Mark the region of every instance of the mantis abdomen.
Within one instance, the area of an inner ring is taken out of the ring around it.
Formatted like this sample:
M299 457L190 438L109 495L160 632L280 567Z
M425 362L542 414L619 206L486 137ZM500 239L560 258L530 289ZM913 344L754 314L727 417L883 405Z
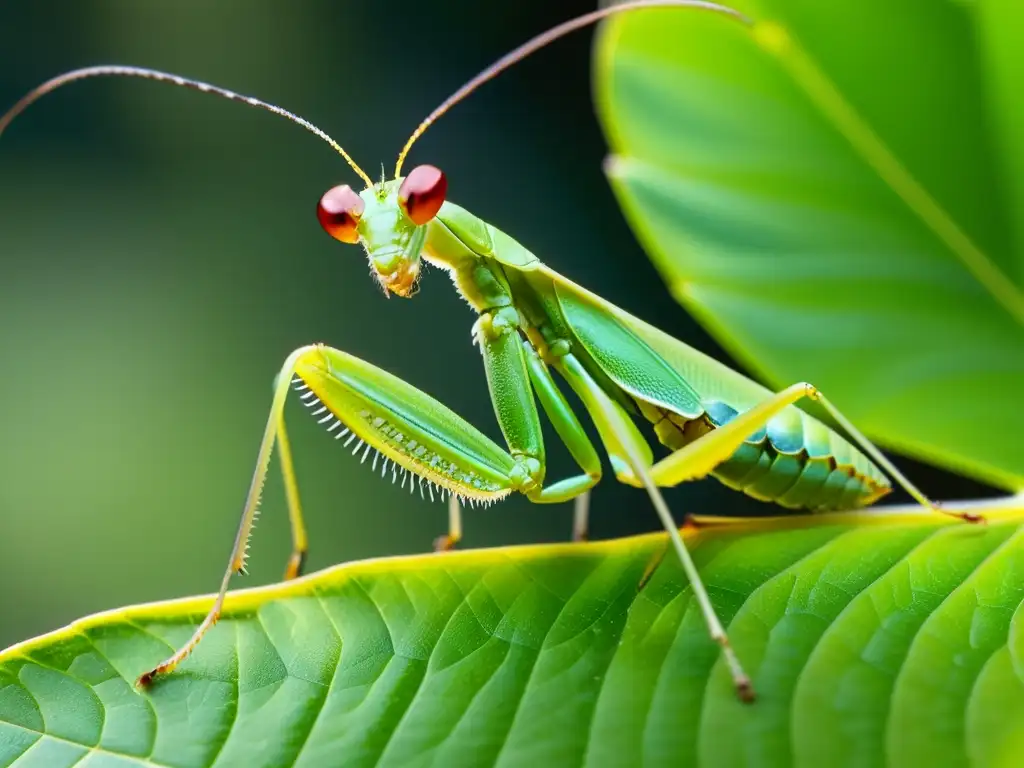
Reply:
M868 506L892 490L889 481L872 462L837 433L804 415L786 411L746 441L733 455L714 470L711 474L726 485L760 500L773 502L788 508L818 511L842 510ZM671 450L679 449L714 428L723 426L737 416L737 410L717 400L706 404L705 416L687 421L674 414L641 405L641 409L652 423L660 442Z

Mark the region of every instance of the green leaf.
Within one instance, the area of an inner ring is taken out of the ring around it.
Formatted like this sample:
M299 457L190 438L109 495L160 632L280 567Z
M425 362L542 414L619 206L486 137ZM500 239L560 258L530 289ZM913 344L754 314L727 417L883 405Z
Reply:
M180 669L140 695L130 682L187 638L210 604L206 598L135 607L96 616L0 653L0 766L311 766L784 765L1006 765L1024 746L1024 639L1018 619L1024 614L1024 529L1007 520L973 527L926 515L874 513L711 526L687 534L711 595L760 694L754 706L739 704L683 577L663 534L585 545L549 545L378 560L340 566L292 583L230 594L225 615Z
M618 17L605 26L597 51L596 82L600 113L614 153L608 164L609 176L629 221L677 299L739 359L779 388L803 379L818 385L864 430L887 445L1008 488L1024 488L1024 407L1024 139L1020 76L1024 71L1020 3L1002 2L739 0L733 4L760 23L752 30L722 17L693 11L647 10Z

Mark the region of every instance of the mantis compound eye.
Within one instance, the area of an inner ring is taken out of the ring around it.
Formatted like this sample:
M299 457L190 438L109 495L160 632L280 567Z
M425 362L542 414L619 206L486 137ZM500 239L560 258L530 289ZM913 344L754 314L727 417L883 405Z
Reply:
M319 201L317 208L317 217L323 229L332 237L342 242L354 244L359 241L357 226L365 206L364 200L348 185L339 185L328 190Z
M413 169L404 180L399 190L398 201L406 216L416 225L426 224L435 217L444 202L447 189L447 181L445 175L438 168L428 165L420 165Z

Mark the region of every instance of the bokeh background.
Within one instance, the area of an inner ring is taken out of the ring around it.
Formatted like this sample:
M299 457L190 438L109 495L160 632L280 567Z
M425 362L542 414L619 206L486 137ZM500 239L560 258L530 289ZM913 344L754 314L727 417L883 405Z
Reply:
M224 567L269 405L271 380L289 350L321 340L373 361L437 396L498 440L481 364L468 332L474 318L441 273L427 273L414 300L385 299L371 281L360 250L331 241L317 226L313 207L324 189L355 177L330 149L296 127L259 111L168 86L132 80L94 80L52 94L25 114L0 142L0 648L88 613L129 603L211 591ZM534 33L594 6L589 2L427 3L408 0L283 3L266 0L160 3L90 0L62 5L15 0L0 5L0 109L58 71L98 63L132 63L197 77L280 104L311 119L340 141L373 177L392 167L397 150L421 118L469 76ZM626 227L600 170L605 144L593 116L590 83L591 33L584 31L527 61L445 116L416 146L410 163L431 162L447 171L451 197L519 239L555 268L704 351L725 357L670 298ZM446 524L444 505L414 498L368 471L295 407L291 431L312 541L311 569L350 559L424 551ZM571 507L541 507L516 499L466 515L466 547L562 539L570 533ZM277 579L290 548L281 485L272 473L252 549L250 585ZM593 536L602 538L655 529L656 521L640 492L605 481L593 499ZM670 491L675 510L741 513L773 511L725 490L712 480ZM938 497L965 497L984 491L966 481L902 461L913 478ZM550 441L552 478L571 468L565 451Z

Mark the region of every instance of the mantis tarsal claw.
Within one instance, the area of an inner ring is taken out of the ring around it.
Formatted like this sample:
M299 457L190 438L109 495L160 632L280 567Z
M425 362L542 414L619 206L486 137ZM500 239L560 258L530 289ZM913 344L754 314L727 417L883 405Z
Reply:
M455 547L462 538L462 523L461 506L457 495L450 494L448 500L449 529L447 534L437 537L434 541L433 547L435 551L440 552L447 551Z

